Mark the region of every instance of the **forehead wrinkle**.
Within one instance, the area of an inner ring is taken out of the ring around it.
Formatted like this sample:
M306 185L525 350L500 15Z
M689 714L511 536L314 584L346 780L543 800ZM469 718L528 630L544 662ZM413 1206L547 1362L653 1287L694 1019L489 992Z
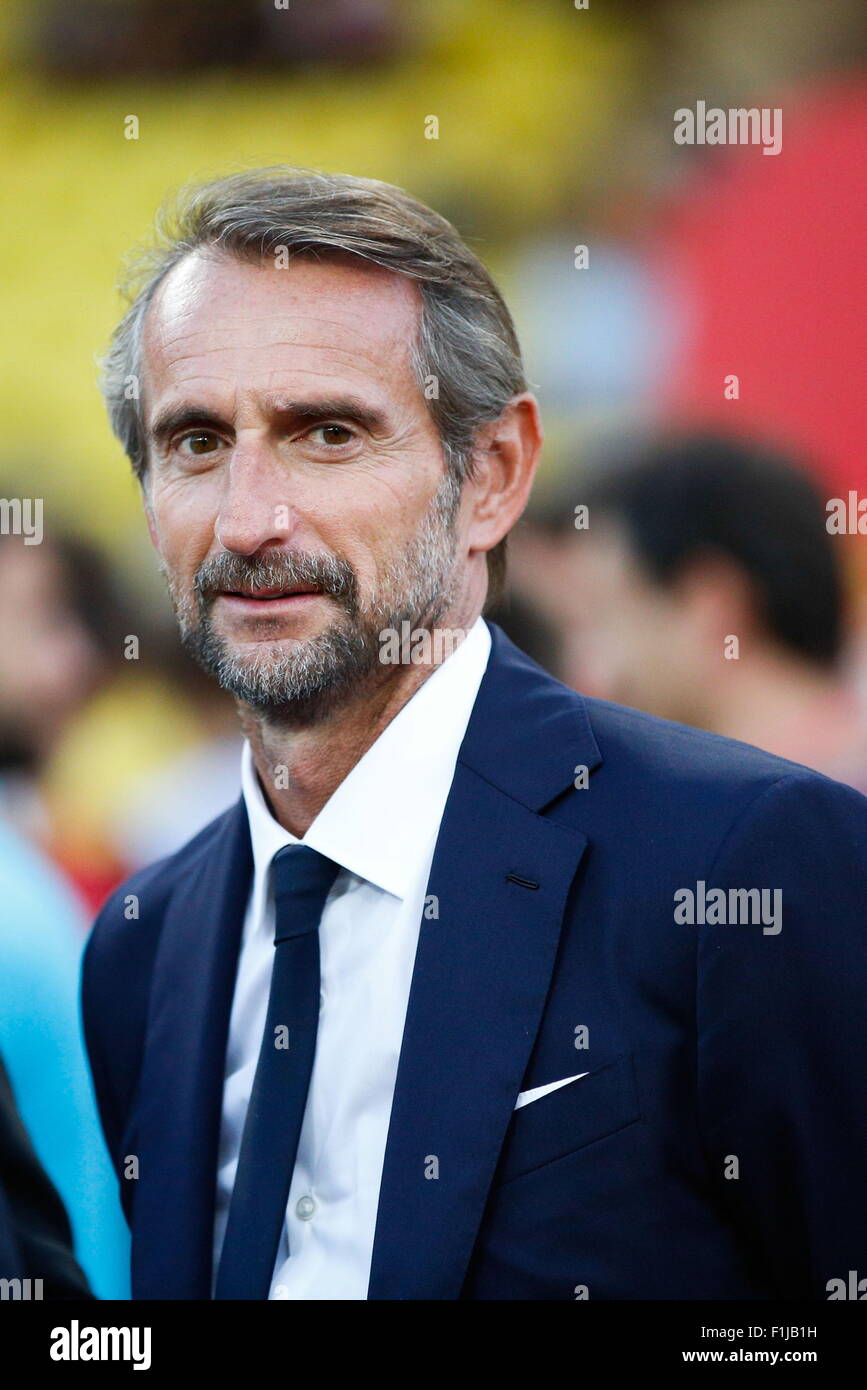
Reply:
M359 383L357 376L351 376L344 381L332 374L324 374L314 368L297 368L291 372L292 381L287 382L283 371L277 366L266 376L263 393L273 397L282 396L289 399L299 394L298 388L292 383L307 379L314 383L312 389L318 397L336 397L342 394L358 399L360 404L372 404L383 414L393 416L397 411L406 410L411 397L421 393L414 379L406 381L410 392L399 389L400 383L396 386L393 373L389 374L384 364L382 370L374 377L365 371ZM392 387L391 391L384 395L380 389L384 384ZM428 414L425 404L424 415Z
M284 369L292 373L321 374L345 368L356 375L361 371L368 375L372 369L378 374L387 373L394 376L395 356L392 352L385 361L360 348L349 346L338 349L330 345L310 345L310 352L322 353L324 359L318 367L316 364L307 366L293 362L284 364ZM274 370L281 370L280 364L275 364Z
M249 344L231 340L231 328L226 329L227 341L209 345L196 346L196 339L210 337L214 332L213 328L200 330L194 333L180 333L162 337L156 345L159 351L175 360L195 356L235 350L246 350L251 347L271 350L275 348L327 353L350 360L362 358L375 362L377 357L376 348L385 349L392 355L396 346L405 347L407 340L404 334L396 331L383 336L379 342L366 346L357 342L352 329L347 325L346 338L352 337L352 342L336 342L332 339L310 339L305 337L269 338L265 343L259 338ZM322 325L320 321L315 327L321 331Z
M379 291L357 289L340 291L339 300L328 303L327 294L299 291L293 295L293 303L280 304L276 296L272 294L260 313L246 302L239 304L233 314L235 319L252 324L264 322L270 319L308 319L315 316L316 321L338 327L350 326L353 319L361 316L366 324L371 322L371 307L381 307L386 312L394 310L403 318L417 319L419 306L402 298L385 296ZM156 297L149 307L148 318L159 322L162 314L170 321L190 319L213 308L208 301L200 294L175 305L170 303L167 316L164 296ZM330 316L323 317L323 308Z
M373 395L384 403L386 399L378 388L385 378L373 378L369 372L357 373L335 370L323 371L315 366L303 366L287 371L278 364L273 364L262 379L262 383L250 383L249 390L269 392L272 396L281 395L291 400L299 394L295 383L299 381L312 382L312 387L304 387L304 392L311 391L318 397L333 397L343 395L362 401Z
M322 313L312 308L291 313L273 310L260 314L239 312L223 319L219 318L198 328L182 329L181 333L187 336L194 337L239 324L246 326L295 320L303 324L313 324L317 327L333 327L341 330L354 331L357 316L348 314L342 317L330 318L323 317ZM198 307L175 316L167 322L156 320L164 335L169 331L169 325L177 319L191 318L200 311ZM371 321L370 316L364 315L364 324L369 327ZM394 336L402 336L400 330L395 326Z
M394 356L383 362L365 353L348 349L341 352L330 351L330 360L307 365L296 362L268 363L267 382L286 376L294 378L312 378L322 381L344 373L351 381L353 390L359 390L359 381L376 382L390 380L398 393L401 384L394 371ZM225 382L226 374L219 371L204 373L198 369L207 359L222 355L225 350L214 347L197 351L181 352L162 360L162 370L182 380L187 374L215 382ZM417 387L414 377L405 384ZM283 390L288 392L289 388L284 385Z
M210 347L195 347L197 338L207 338L220 330L212 326L190 333L182 331L171 334L163 333L158 335L158 348L164 352L169 352L177 345L184 345L183 356L191 356L200 353L223 351L238 346L248 347L252 344L240 344L230 341L216 344ZM352 345L343 342L337 343L332 339L284 338L273 338L264 343L258 337L251 346L299 348L329 352L370 356L370 350L356 343L354 339ZM397 330L384 336L382 343L372 344L373 348L384 345L390 348L396 343L406 344L406 336ZM346 325L346 337L354 333L354 326ZM317 321L314 327L321 330L323 322ZM226 334L231 334L231 326L227 324L225 330Z

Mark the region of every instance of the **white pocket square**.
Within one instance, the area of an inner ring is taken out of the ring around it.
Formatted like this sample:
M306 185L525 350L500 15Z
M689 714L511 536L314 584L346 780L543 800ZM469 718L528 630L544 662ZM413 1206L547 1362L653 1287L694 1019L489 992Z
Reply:
M539 1099L547 1094L589 1074L587 1072L578 1074L522 1092L518 1096L514 1109L518 1109Z

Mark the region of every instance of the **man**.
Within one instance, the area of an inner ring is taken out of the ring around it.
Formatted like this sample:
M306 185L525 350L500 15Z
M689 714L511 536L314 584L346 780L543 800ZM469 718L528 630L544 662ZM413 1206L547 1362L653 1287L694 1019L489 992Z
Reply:
M133 1234L133 1296L166 1299L490 1299L827 1297L826 1282L867 1264L864 1212L867 950L861 917L867 879L867 803L856 793L756 750L579 697L531 662L479 614L502 580L504 539L526 504L542 441L537 403L527 389L510 315L485 270L447 222L400 190L375 181L277 169L233 176L190 194L114 338L104 382L113 421L141 481L148 522L189 649L235 695L247 740L241 801L178 853L129 881L99 915L86 955L82 1002L96 1087Z
M867 787L867 741L860 701L843 671L847 637L841 540L828 534L826 506L813 479L781 454L735 436L681 433L612 448L590 473L560 489L539 518L557 581L545 575L557 600L564 651L559 673L578 690L750 743L863 789ZM531 587L542 566L525 555L524 574ZM585 507L588 526L575 529L575 504Z

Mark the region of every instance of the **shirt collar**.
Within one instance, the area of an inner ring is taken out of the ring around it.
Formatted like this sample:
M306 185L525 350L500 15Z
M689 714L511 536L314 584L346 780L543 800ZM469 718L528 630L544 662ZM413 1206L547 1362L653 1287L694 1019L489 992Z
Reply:
M242 755L242 791L249 820L257 890L261 888L273 855L287 844L305 843L361 878L398 897L406 898L435 842L461 744L490 653L491 637L483 618L479 617L464 639L414 693L336 789L300 841L273 818L259 784L249 743L245 740Z

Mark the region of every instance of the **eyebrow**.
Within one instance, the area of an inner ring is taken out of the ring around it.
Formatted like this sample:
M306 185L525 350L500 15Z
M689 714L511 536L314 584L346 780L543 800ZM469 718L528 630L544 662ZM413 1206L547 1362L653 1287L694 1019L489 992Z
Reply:
M183 405L165 410L157 416L147 432L150 439L157 444L164 444L181 429L197 427L213 429L220 432L225 432L228 426L221 416L205 408L188 405Z
M293 418L303 423L336 417L353 422L372 432L386 427L386 414L376 407L367 405L351 397L325 397L301 401L295 401L278 398L271 403L275 413Z
M275 414L301 424L337 418L354 423L372 433L386 428L386 416L381 410L347 397L327 397L305 400L290 400L280 397L268 403ZM158 445L164 444L175 434L183 429L206 428L222 433L232 433L232 427L221 415L207 408L186 403L166 410L158 414L148 430L149 438Z

